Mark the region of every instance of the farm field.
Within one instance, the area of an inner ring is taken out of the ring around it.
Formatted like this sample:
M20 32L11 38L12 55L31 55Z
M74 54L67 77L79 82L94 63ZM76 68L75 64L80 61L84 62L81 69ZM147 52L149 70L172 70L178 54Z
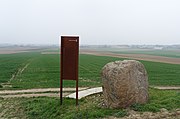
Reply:
M7 83L12 86L6 87L5 88L13 89L36 88L59 87L59 75L60 77L59 70L59 55L57 54L44 55L39 53L21 53L23 54L18 54L16 58L14 58L14 55L6 55L1 56L1 66L0 70L4 71L2 72L0 82L4 84L2 85L6 85L6 83ZM79 77L80 81L79 85L81 86L85 86L90 85L95 86L99 85L100 81L99 76L100 72L99 72L103 65L107 62L112 61L112 58L108 57L105 59L102 57L95 57L86 55L82 55L81 57L80 55L80 62ZM69 85L70 87L74 86L75 81L64 81L64 85L68 87ZM7 62L3 62L3 58L4 60L5 58L9 60L8 64L10 67L6 66ZM6 76L3 72L7 72ZM116 59L118 58L114 58L114 60ZM13 59L15 60L10 60Z
M88 49L88 48L84 50L98 51L105 52L110 52L120 54L142 54L147 55L162 56L176 58L180 58L180 50L176 49L178 50L171 50L165 49L161 50L151 49L131 49L115 48L100 48Z
M101 93L99 93L79 100L80 105L76 108L74 99L64 98L63 106L59 107L60 103L59 98L40 97L28 98L12 98L6 99L0 98L0 118L26 118L31 119L38 118L36 119L48 118L59 119L57 118L69 119L88 118L92 119L96 118L117 117L117 118L125 116L129 114L128 110L124 109L107 109L102 106L103 99ZM14 90L21 89L44 88L59 88L60 68L59 59L59 55L52 50L51 53L44 54L38 51L36 52L31 52L12 54L0 54L0 90ZM94 87L101 86L100 72L102 68L106 63L118 60L125 60L121 58L110 57L106 56L99 56L84 54L80 54L79 69L79 87ZM139 60L145 65L149 76L149 82L150 86L180 86L180 64L172 64L155 62ZM171 111L178 109L180 104L179 99L180 97L179 90L175 91L163 91L155 89L149 88L150 96L149 102L145 105L133 105L129 110L134 110L142 113L146 111L153 112L159 112L161 108L165 108ZM75 87L75 81L64 81L64 87Z
M60 68L59 59L60 59L58 54L42 54L39 52L29 52L27 53L10 54L4 55L0 54L0 82L1 87L0 89L18 89L39 88L58 88L59 86ZM81 54L79 64L80 62L79 69L79 86L84 87L86 87L91 86L89 87L101 86L100 73L100 72L102 68L106 63L111 62L117 60L122 60L124 59L102 56L97 56ZM149 81L150 85L176 86L180 86L180 64L171 64L155 62L145 61L139 61L144 64L146 68L149 75ZM73 81L64 81L64 86L67 87L73 87L75 86L75 82Z

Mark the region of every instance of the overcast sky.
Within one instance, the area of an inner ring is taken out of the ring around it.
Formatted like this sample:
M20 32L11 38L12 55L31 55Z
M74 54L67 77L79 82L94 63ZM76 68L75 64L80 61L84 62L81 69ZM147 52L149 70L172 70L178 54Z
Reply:
M76 35L80 36L81 44L119 44L117 45L126 44L161 44L165 45L172 44L180 44L180 0L0 0L0 43L25 44L59 44L59 36L64 35Z

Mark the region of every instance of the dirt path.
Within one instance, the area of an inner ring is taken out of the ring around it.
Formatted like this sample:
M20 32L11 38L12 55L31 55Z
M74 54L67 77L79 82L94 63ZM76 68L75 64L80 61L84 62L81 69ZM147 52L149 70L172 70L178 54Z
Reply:
M59 92L60 90L60 88L44 88L40 89L33 89L19 90L4 90L0 91L0 95L3 94L9 94L24 93L36 93L40 92L38 93L49 92ZM74 88L63 88L63 91L74 91L77 89ZM80 90L84 90L88 88L89 87L84 87L80 88L77 88Z
M180 58L173 58L161 56L146 55L142 54L118 54L109 52L105 52L91 51L82 51L79 53L84 54L86 54L100 56L108 56L112 57L125 58L129 58L139 60L143 60L156 62L160 62L174 64L180 64Z
M4 90L0 91L0 98L11 98L18 97L16 98L21 97L45 97L43 96L50 97L59 97L60 94L59 93L60 89L58 88L48 88L44 89L35 89L19 90ZM76 89L74 88L63 88L63 96L66 96L72 92L76 91ZM89 88L87 87L83 87L78 89L80 91L87 89Z
M44 96L49 97L59 97L59 93L60 89L58 88L45 88L43 89L35 89L19 90L4 90L0 91L0 98L7 98L22 97L40 97ZM163 87L165 86L153 86L150 88L154 88L162 90L180 90L180 86L175 87L169 86ZM74 94L72 93L76 91L76 89L74 88L63 88L63 95L66 96L70 94ZM79 90L80 92L84 90L84 91L88 89L89 91L89 88L87 87L80 87ZM88 95L88 92L87 93Z
M33 58L28 60L27 60L23 67L20 67L17 72L14 73L12 77L9 81L10 82L12 80L16 79L16 77L20 76L27 68L31 63L34 59Z
M28 98L33 97L60 97L60 94L58 93L34 93L32 94L19 94L11 95L13 94L9 95L4 95L0 96L2 98L20 98L24 97ZM70 94L71 93L63 93L63 97L64 97Z

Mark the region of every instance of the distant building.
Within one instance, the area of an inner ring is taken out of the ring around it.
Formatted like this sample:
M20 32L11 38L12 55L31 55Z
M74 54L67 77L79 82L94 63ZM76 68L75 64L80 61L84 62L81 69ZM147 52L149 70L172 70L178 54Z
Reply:
M158 50L162 50L164 48L162 47L154 47L154 49Z

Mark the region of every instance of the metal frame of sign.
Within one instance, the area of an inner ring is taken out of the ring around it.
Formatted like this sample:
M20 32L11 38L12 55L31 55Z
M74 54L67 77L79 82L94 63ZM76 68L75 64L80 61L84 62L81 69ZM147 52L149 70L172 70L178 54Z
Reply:
M78 105L78 70L79 54L79 37L77 36L61 36L61 51L60 51L61 56L60 60L61 58L61 64L60 87L60 103L62 106L63 98L62 100L63 84L63 80L75 80L76 82L76 105Z

